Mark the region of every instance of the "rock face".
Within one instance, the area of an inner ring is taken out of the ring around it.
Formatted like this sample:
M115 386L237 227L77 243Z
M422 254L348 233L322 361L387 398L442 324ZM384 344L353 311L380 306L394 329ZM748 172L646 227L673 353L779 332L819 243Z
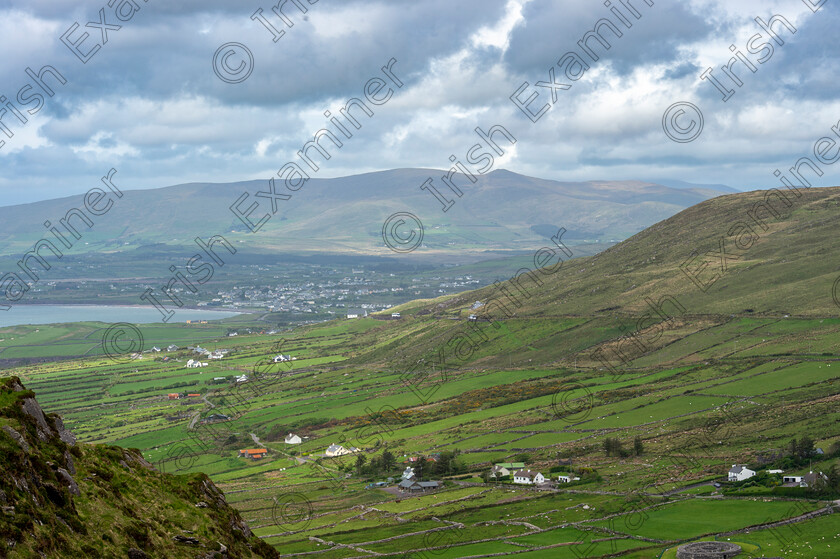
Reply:
M68 471L62 468L58 468L57 473L59 477L65 484L71 494L77 496L81 495L79 488L77 484L71 475Z
M70 431L66 429L61 418L56 415L54 419L59 438L69 446L73 447L76 443L76 438L74 434Z
M34 398L24 398L21 405L24 412L36 421L38 437L43 441L47 441L50 437L55 436L55 433L50 426L40 406Z
M30 446L18 431L8 426L3 426L2 429L14 439L21 447L26 453L30 452Z

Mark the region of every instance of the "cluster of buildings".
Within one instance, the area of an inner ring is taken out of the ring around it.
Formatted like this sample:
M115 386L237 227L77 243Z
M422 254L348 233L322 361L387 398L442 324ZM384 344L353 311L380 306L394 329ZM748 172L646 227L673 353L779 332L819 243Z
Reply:
M809 473L801 476L797 475L787 475L782 477L782 483L787 487L813 487L819 479L827 480L827 476L821 472L817 472L809 471ZM733 464L728 473L727 481L732 482L738 482L745 481L755 476L757 472L746 467L746 465ZM770 474L784 474L784 470L766 470Z
M491 469L489 475L490 479L498 480L502 478L511 478L514 484L523 485L542 485L551 481L550 478L546 478L541 472L529 469L523 462L513 462L511 463L497 463ZM571 475L558 475L557 483L569 483L580 480L580 478L570 474Z
M194 393L169 393L167 396L169 400L177 400L189 398L200 398L202 394Z

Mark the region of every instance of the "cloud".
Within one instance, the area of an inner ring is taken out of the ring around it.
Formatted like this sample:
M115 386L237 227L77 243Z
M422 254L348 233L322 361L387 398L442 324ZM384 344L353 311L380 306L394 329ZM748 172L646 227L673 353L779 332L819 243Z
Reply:
M97 39L99 30L84 27L107 1L9 0L0 9L0 43L5 55L0 61L0 94L12 98L28 79L23 69L54 65L68 80L24 126L8 111L0 119L14 134L0 150L0 186L8 203L65 195L89 188L107 167L117 166L127 187L144 188L194 181L231 181L270 177L328 122L323 111L337 112L349 98L362 96L365 83L391 58L397 59L395 71L405 85L321 169L318 176L333 176L398 167L448 167L451 154L461 157L476 141L475 128L503 124L517 137L517 144L498 164L526 174L562 180L625 179L666 176L693 182L724 182L743 189L774 184L773 169L790 165L840 120L834 77L840 63L840 38L834 32L840 19L840 8L828 2L815 14L800 0L693 0L682 2L616 0L611 4L548 0L392 0L307 3L306 15L288 2L284 12L294 25L284 26L269 3L244 6L224 0L142 1L140 13L109 34L109 42L84 65L59 40L74 21ZM524 81L540 96L537 107L547 102L548 90L534 87L566 51L581 51L577 42L603 18L611 18L623 34L597 50L600 59L570 90L558 92L558 101L539 123L531 123L508 98ZM781 13L798 28L755 73L737 66L744 83L728 102L700 74L710 66L718 76L731 57L730 44L747 54L746 43L759 30L754 17L769 18ZM700 105L706 119L703 136L691 144L674 144L661 130L664 109L678 100ZM242 84L226 84L213 73L212 54L227 41L244 43L256 61L250 78ZM258 7L285 35L279 40L251 16ZM839 182L829 167L821 185ZM610 6L621 12L631 26L622 25ZM628 5L641 15L632 18Z

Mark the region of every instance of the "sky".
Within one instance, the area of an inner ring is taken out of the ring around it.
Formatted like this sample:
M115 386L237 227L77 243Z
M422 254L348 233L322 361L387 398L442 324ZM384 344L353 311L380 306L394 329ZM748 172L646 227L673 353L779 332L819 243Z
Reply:
M227 182L272 178L317 133L352 98L363 98L369 79L380 78L385 84L380 99L393 92L353 134L310 176L326 178L404 167L449 168L451 155L461 162L478 139L475 129L501 125L516 138L493 167L558 181L673 179L696 183L722 183L744 191L778 186L775 169L787 170L802 157L814 157L814 142L833 135L840 119L836 79L840 56L840 11L835 0L608 0L296 0L283 3L284 22L272 10L272 3L207 0L96 0L0 0L0 114L0 205L17 204L85 192L113 167L121 188L155 188L190 182ZM50 65L67 83L45 76L52 97L41 90L26 73ZM622 33L618 38L604 25L598 29L610 49L591 39L584 43L591 56L577 43L604 18ZM838 185L840 165L824 164L813 185ZM726 101L709 79L700 79L706 69L733 93ZM739 86L720 69L738 54L748 61L733 65ZM776 18L773 38L754 19L770 22L774 16L784 16L795 34ZM381 70L391 60L391 70L400 86ZM589 68L570 64L572 52ZM829 161L837 148L822 143ZM536 123L525 112L537 113L547 107Z

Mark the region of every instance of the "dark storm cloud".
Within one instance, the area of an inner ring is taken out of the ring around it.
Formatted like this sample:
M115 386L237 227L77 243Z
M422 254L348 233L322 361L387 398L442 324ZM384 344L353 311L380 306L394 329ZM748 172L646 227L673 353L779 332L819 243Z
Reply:
M688 3L657 1L651 8L642 0L633 0L631 4L641 16L640 20L628 16L626 8L621 11L632 25L631 29L617 25L624 36L611 41L614 46L600 57L608 61L617 72L625 74L642 64L653 64L680 60L679 45L705 39L715 31L714 25L691 10ZM506 61L516 71L539 72L555 63L560 56L569 51L580 51L576 42L602 18L606 18L618 24L620 20L601 2L558 2L551 0L534 0L525 6L524 13L527 23L514 31ZM610 32L606 30L605 37L612 39Z

